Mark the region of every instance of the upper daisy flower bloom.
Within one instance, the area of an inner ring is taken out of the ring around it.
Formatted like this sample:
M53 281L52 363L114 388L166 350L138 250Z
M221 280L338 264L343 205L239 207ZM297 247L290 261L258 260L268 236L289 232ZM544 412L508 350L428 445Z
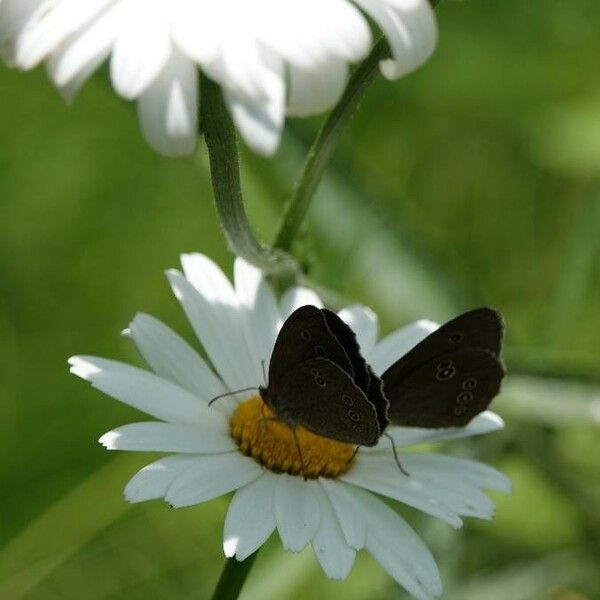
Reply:
M28 70L46 60L51 80L70 99L94 71L109 57L113 87L124 99L137 100L141 125L148 142L159 152L171 155L190 154L196 145L199 95L198 67L222 86L231 113L246 142L260 153L272 154L277 147L285 115L306 115L326 110L337 101L345 85L349 64L361 60L369 50L373 38L366 17L370 17L386 35L393 58L382 63L383 74L393 79L412 71L429 57L436 42L436 24L428 0L304 0L297 2L274 0L49 0L1 0L0 5L0 44L7 62Z
M278 421L256 391L222 397L208 406L211 399L231 391L264 384L264 374L282 323L297 307L322 304L313 292L303 288L290 288L278 302L259 270L237 259L234 286L211 260L201 255L183 256L183 272L169 271L168 279L211 363L210 367L182 337L149 315L137 315L127 331L153 372L106 359L79 356L70 359L71 371L113 397L147 413L158 420L125 425L105 434L99 441L109 449L171 453L140 470L126 486L125 495L131 503L163 498L172 506L181 507L203 502L235 490L224 526L224 553L241 561L257 550L277 528L285 549L298 552L310 543L327 576L343 580L350 572L357 550L364 548L417 599L429 600L442 594L439 573L430 552L405 521L371 492L387 496L461 527L463 516L491 519L495 507L481 488L509 491L510 483L500 472L477 462L439 454L406 451L407 446L482 434L500 429L504 424L496 414L484 411L463 428L436 430L392 426L386 430L399 450L399 459L408 476L399 469L389 440L383 437L375 447L354 447ZM381 373L437 327L430 321L418 321L378 341L378 320L370 309L353 305L338 314L356 333L362 352L377 373Z

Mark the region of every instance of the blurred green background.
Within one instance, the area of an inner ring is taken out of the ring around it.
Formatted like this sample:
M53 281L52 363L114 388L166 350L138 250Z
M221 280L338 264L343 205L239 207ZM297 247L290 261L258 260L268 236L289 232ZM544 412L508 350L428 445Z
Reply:
M376 82L346 134L311 213L311 227L299 246L315 280L353 301L368 303L380 313L384 332L419 316L443 320L474 306L488 304L503 310L508 324L506 355L510 375L495 406L509 424L504 432L447 447L448 452L478 457L506 471L514 479L514 495L497 497L498 513L493 523L468 522L461 532L409 510L402 510L434 551L443 573L445 598L455 600L575 600L600 598L600 83L600 5L594 0L502 1L446 3L439 10L441 41L434 59L418 73L399 83ZM215 220L204 152L193 160L165 160L153 154L142 140L132 106L116 99L102 73L87 85L75 105L67 110L42 72L21 74L0 68L0 455L0 599L7 600L208 599L222 567L221 531L228 498L176 512L157 502L130 507L121 497L124 484L151 456L107 454L95 441L105 431L138 418L138 414L67 375L66 357L87 352L137 362L133 348L118 334L138 309L155 314L189 337L189 329L161 273L187 251L207 252L231 272L231 261ZM298 556L284 553L275 536L261 554L242 599L281 598L403 599L407 597L367 555L361 555L350 578L341 584L323 577L310 550ZM321 120L290 122L277 160L264 160L244 151L244 180L251 217L263 240L271 237L292 181Z

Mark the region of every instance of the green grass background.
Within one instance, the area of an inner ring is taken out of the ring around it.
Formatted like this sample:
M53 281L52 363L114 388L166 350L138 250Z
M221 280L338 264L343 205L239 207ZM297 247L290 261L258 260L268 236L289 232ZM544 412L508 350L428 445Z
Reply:
M400 509L428 542L442 568L446 600L570 600L600 598L600 185L600 7L595 0L528 2L446 2L439 11L441 41L434 59L418 73L398 83L376 81L346 134L311 212L310 225L299 247L314 279L352 301L368 303L380 313L384 332L420 316L443 320L471 307L487 303L503 310L507 321L506 357L510 375L495 406L508 422L504 432L447 447L448 452L478 457L506 471L514 479L514 495L499 497L494 523L469 522L459 533L411 510ZM158 501L131 507L122 500L123 484L152 456L107 454L95 441L106 430L141 418L136 412L94 391L67 373L66 358L74 353L89 353L138 362L135 352L119 333L138 309L152 313L190 337L189 329L162 275L186 251L203 251L231 271L231 261L215 219L204 151L191 160L165 160L151 153L141 138L132 106L115 98L102 74L89 83L73 107L66 109L41 70L24 75L0 67L0 599L4 600L208 599L223 564L220 535L228 498L174 512ZM284 553L274 535L252 573L242 599L282 598L402 599L407 597L368 556L362 554L346 583L330 582L322 575L310 550L298 556ZM243 151L243 177L250 215L259 235L268 241L320 119L289 122L279 156L268 161Z

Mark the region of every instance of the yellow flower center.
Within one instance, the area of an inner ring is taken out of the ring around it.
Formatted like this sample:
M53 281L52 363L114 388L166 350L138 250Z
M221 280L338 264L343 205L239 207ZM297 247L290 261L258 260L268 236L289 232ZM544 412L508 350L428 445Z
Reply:
M355 446L317 435L299 426L294 429L288 424L277 419L275 414L263 401L260 396L255 396L239 405L231 418L231 435L245 455L252 457L265 467L274 472L285 472L292 475L301 475L307 478L329 477L335 478L348 470L355 456Z

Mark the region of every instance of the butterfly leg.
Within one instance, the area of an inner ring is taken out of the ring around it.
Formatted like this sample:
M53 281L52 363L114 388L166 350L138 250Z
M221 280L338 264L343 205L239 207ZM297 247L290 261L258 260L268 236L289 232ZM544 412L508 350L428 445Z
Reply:
M353 461L357 454L360 448L360 446L356 446L355 450L354 450L352 455L348 460L346 463L347 465L351 463Z
M383 436L384 436L391 442L394 458L396 463L402 473L407 476L410 476L408 472L405 470L400 462L396 448L395 443L392 437L388 433L384 433Z
M305 481L308 481L305 473L305 466L304 459L301 447L297 436L296 427L290 424L299 456L301 465L301 473Z

